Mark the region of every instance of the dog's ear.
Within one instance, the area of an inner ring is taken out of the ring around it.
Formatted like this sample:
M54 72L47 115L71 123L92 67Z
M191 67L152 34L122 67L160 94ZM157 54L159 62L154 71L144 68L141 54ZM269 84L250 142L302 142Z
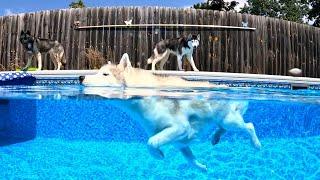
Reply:
M120 67L124 69L127 68L131 68L132 67L129 56L127 53L124 53L122 56L122 57L118 65L118 67Z
M30 31L29 30L25 33L28 35L31 35Z
M23 35L25 33L24 30L21 30L20 36L21 35Z
M200 34L197 35L197 40L200 41Z

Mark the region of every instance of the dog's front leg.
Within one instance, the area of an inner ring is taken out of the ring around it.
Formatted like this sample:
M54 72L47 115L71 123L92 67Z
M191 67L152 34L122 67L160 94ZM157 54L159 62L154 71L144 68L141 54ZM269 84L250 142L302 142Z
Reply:
M36 55L37 60L38 62L38 66L37 71L41 71L42 67L42 63L41 54L39 51Z
M159 148L164 145L168 144L181 139L185 137L187 134L187 129L183 127L180 127L177 125L169 127L168 127L164 129L158 133L153 136L149 138L148 143L148 147L150 154L154 157L158 159L162 159L164 158L164 154L163 153Z
M212 145L215 145L219 143L221 136L227 131L221 127L219 127L216 131L212 137L211 141Z
M187 56L189 57L187 58L194 71L199 71L195 65L194 60L192 54Z
M27 63L25 67L20 70L24 71L27 71L30 66L31 66L33 55L32 55L28 53L27 56L27 60L28 58Z
M186 147L181 147L179 148L183 155L188 161L190 163L197 168L198 168L202 171L207 171L207 169L206 165L205 165L201 163L197 160L196 159L191 150L189 146L184 146Z
M182 67L182 56L181 55L177 55L177 58L178 70L183 71L184 69Z

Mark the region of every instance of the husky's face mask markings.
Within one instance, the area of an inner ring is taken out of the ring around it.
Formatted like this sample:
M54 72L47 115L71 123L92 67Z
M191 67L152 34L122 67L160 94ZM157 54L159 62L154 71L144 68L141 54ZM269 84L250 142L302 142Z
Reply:
M20 37L19 39L22 44L29 54L32 54L33 48L34 40L30 33L30 31L26 31L28 32L21 31Z
M190 35L192 36L189 35L188 39L188 43L189 47L197 48L199 46L200 42L200 35L194 36L196 35Z

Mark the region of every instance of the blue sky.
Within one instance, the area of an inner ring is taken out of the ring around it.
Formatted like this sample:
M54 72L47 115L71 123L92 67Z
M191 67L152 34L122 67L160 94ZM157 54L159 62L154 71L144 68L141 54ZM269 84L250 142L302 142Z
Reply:
M0 16L14 14L19 13L39 11L41 10L60 9L68 8L68 5L74 0L0 0ZM159 6L180 7L190 7L196 3L202 2L205 0L84 0L85 4L89 7L93 7L116 6ZM246 0L238 0L238 2L242 3Z

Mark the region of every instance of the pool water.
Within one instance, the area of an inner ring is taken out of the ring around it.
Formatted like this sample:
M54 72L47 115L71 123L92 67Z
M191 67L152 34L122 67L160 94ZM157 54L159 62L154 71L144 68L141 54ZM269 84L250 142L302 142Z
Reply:
M316 90L298 90L243 88L219 89L130 89L72 86L1 86L0 91L0 177L10 179L42 179L46 178L55 179L158 179L320 179L320 92ZM151 96L160 95L164 98L176 100L203 99L210 101L248 101L249 105L244 117L245 121L253 123L262 145L262 149L256 150L252 146L246 133L240 132L227 132L221 139L219 144L212 146L210 142L211 133L193 143L191 149L199 161L207 165L209 171L203 172L189 165L180 153L172 146L167 146L163 148L165 156L163 160L154 159L149 153L146 146L148 136L136 119L136 112L127 111L122 107L127 103L142 99L147 95Z

